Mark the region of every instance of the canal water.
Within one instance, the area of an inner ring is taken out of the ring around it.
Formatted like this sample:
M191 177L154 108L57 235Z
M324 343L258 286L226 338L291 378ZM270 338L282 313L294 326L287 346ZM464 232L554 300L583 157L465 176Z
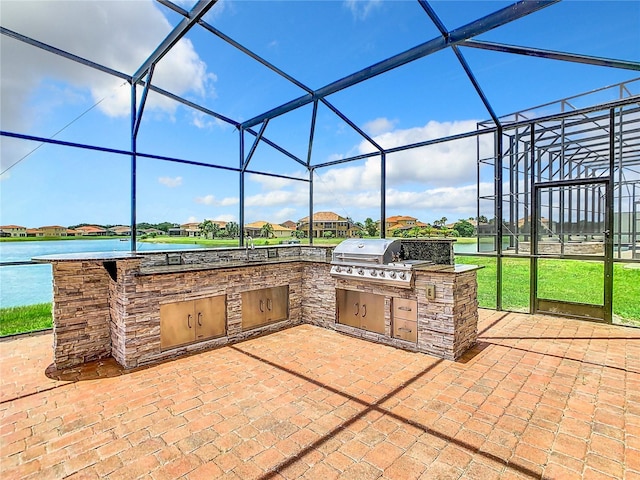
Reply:
M51 264L31 264L19 266L0 266L0 307L8 307L43 303L52 301L52 283ZM102 240L75 240L8 242L0 242L0 262L29 261L32 257L51 254L93 252L128 251L130 247L129 239L122 241L118 239L106 239ZM199 245L177 244L159 244L143 242L139 242L136 247L138 251L179 250L199 248ZM459 253L468 253L475 252L477 248L475 244L454 244L454 252Z
M8 307L48 302L52 302L52 277L50 264L34 264L17 266L0 266L0 307ZM122 241L118 239L98 239L94 240L27 241L21 242L0 242L0 262L30 261L32 257L53 254L91 252L101 252L126 251L130 250L130 240ZM143 242L138 242L136 247L138 251L170 250L199 248L199 245L175 244L159 244Z

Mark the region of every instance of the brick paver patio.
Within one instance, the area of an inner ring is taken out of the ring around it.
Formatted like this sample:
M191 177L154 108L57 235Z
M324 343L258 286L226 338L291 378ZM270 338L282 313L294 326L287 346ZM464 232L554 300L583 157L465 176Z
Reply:
M550 317L481 311L480 342L462 361L452 362L381 346L308 325L147 368L124 372L112 359L61 372L52 370L51 333L0 341L1 368L0 425L0 477L4 479L88 478L219 479L344 479L571 478L640 479L640 330Z

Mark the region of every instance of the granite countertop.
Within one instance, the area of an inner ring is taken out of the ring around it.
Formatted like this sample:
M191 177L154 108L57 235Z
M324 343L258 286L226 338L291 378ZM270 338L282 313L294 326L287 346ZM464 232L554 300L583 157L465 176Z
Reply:
M472 265L466 264L444 265L436 265L433 264L429 265L418 266L413 269L416 271L430 272L449 273L463 273L478 270L484 268L484 266Z
M119 252L86 252L78 253L56 254L37 256L32 258L32 261L43 263L68 262L89 261L112 261L143 258L139 254L132 252L121 251Z

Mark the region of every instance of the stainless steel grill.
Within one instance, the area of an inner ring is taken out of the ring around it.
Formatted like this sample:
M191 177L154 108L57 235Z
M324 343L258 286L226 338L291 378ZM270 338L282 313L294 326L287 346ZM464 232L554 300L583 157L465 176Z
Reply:
M377 239L349 239L340 243L333 252L330 272L332 276L345 279L358 279L381 283L410 289L413 285L413 270L415 266L433 263L425 260L419 260L403 259L404 255L401 240Z

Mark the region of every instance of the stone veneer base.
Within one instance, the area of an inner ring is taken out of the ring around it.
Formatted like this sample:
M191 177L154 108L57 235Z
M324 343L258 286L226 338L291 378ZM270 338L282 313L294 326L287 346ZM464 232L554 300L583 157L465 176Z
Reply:
M128 369L173 358L190 353L234 343L302 323L308 323L383 344L454 360L475 344L477 335L476 271L415 271L415 288L406 289L368 282L337 279L330 276L330 266L321 253L316 261L291 259L282 263L256 264L181 271L153 271L154 258L129 258L110 261L75 261L53 262L54 282L54 363L59 370L110 356ZM166 350L160 349L160 304L197 299L216 295L227 295L227 330L225 336ZM385 335L369 332L336 323L336 288L361 291L385 296ZM289 285L289 318L285 321L267 325L248 331L242 331L242 292L280 285ZM416 300L418 307L418 342L414 343L392 338L392 302L394 297ZM426 296L426 285L436 285L436 298L430 301Z

